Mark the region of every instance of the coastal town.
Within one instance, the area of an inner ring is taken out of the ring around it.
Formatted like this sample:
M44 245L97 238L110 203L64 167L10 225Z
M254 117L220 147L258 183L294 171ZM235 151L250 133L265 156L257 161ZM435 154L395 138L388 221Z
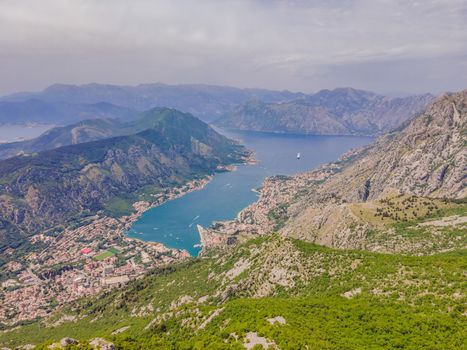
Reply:
M109 289L121 286L155 268L191 257L187 251L169 248L159 243L143 241L128 237L126 233L134 222L146 211L165 202L179 197L191 191L203 188L210 181L211 175L202 179L189 182L181 187L169 189L154 196L152 202L140 201L133 204L134 211L131 215L115 218L99 214L87 219L85 224L78 227L68 228L56 236L40 233L29 238L31 245L38 247L19 259L12 259L2 267L2 275L0 293L0 323L11 325L46 316L56 308L83 297L95 295ZM5 256L14 256L15 250L10 248L4 252Z

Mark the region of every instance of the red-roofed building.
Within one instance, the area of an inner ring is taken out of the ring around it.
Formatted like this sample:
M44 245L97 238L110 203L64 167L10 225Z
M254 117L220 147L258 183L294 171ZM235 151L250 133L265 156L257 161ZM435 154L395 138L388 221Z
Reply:
M92 249L90 248L84 248L80 250L81 254L86 255L92 252Z

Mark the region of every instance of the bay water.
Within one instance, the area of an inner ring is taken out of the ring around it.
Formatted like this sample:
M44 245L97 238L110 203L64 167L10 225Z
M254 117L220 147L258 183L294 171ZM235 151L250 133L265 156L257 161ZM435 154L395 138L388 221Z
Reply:
M266 177L274 175L290 175L312 169L323 163L337 160L340 155L350 149L368 144L372 141L372 137L298 135L218 130L228 137L238 140L247 147L255 152L255 157L260 163L252 165L239 165L236 171L216 174L211 182L202 189L188 193L183 196L146 211L133 225L127 234L131 237L147 241L159 242L171 248L186 249L191 255L196 256L201 248L197 245L201 242L196 224L207 227L215 221L230 220L235 218L239 211L256 201L258 194L252 190L260 187ZM296 158L300 152L300 159Z

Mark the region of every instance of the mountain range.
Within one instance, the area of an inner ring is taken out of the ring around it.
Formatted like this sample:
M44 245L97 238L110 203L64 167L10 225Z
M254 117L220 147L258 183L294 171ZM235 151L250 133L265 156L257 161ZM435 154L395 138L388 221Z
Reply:
M296 133L328 135L375 135L392 130L422 111L434 97L430 94L410 96L401 98L392 98L365 91L348 88L339 88L334 90L322 90L315 94L301 97L295 100L281 103L267 103L263 101L250 101L237 107L230 113L214 122L219 127L233 129L285 133Z
M65 125L82 120L104 118L116 118L124 120L132 119L137 112L131 109L114 105L106 102L98 102L90 104L77 104L60 101L53 101L51 102L35 98L29 98L20 101L10 100L4 101L0 99L0 125L5 124L40 124Z
M305 94L286 91L277 91L261 89L244 89L220 86L202 85L186 85L144 84L136 86L121 86L95 83L84 85L75 85L59 84L53 85L40 92L34 93L18 93L0 98L0 123L36 122L64 124L82 119L89 119L94 114L99 117L126 117L134 111L142 111L157 107L168 107L192 114L206 122L216 119L239 104L255 99L267 102L282 102L298 98ZM115 109L114 115L103 115L102 107L111 108Z
M135 86L123 86L99 84L75 85L55 84L38 93L18 93L0 98L0 124L17 123L36 123L65 125L86 119L107 118L130 120L140 112L155 107L167 107L190 113L204 121L224 128L285 133L323 134L328 135L376 135L393 129L423 110L434 97L429 94L400 97L390 97L351 88L340 88L332 90L322 90L314 94L294 93L287 91L277 91L261 89L242 89L230 87L203 85L181 85L147 84Z

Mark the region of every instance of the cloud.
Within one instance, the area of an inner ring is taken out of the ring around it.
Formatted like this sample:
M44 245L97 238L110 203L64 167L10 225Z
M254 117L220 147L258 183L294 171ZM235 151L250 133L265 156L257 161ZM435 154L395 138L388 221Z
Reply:
M266 1L166 0L151 1L95 0L68 1L58 0L0 0L0 92L40 88L55 82L83 83L93 81L127 84L160 81L171 83L186 83L195 82L312 91L338 83L383 91L404 90L408 87L415 92L426 90L442 91L467 83L467 73L454 71L453 67L463 66L467 52L467 3L463 0L425 0L421 1L377 0ZM377 83L368 75L380 66ZM411 66L416 75L405 76ZM354 75L355 67L366 80ZM431 74L435 67L440 74Z

